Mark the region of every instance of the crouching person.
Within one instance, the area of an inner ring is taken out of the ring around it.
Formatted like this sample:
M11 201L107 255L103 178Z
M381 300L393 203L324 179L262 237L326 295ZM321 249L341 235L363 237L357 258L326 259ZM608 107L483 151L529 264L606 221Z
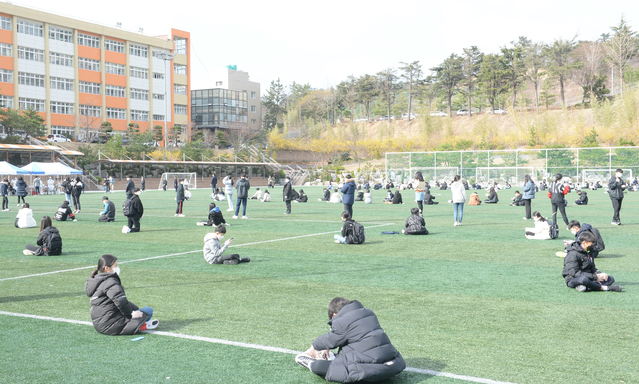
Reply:
M411 216L408 217L406 221L405 228L401 231L406 235L426 235L429 233L425 226L425 221L422 216L420 216L419 212L419 208L411 208Z
M615 281L613 277L602 272L597 269L594 262L594 258L589 254L597 239L595 235L590 232L584 232L579 235L579 240L567 246L567 254L564 260L564 268L562 274L569 288L573 288L580 292L583 292L589 289L595 291L612 291L621 292L623 288L618 285L612 285Z
M330 303L328 309L329 324L331 328L330 332L318 337L306 352L295 357L295 361L299 364L328 381L342 383L346 383L363 381L370 382L386 380L401 372L407 367L401 355L391 343L389 338L382 329L375 314L356 300L351 301L337 296ZM339 347L339 351L333 360L329 360L330 350Z
M104 205L104 209L100 214L100 216L98 220L100 222L114 222L115 212L115 206L113 202L109 200L108 196L104 196L102 200L102 201Z
M240 258L238 254L231 254L223 255L227 248L232 242L233 238L229 239L222 246L221 242L224 238L226 231L226 227L223 225L218 225L215 229L215 233L208 233L204 238L204 245L203 252L205 260L210 264L216 264L235 265L241 262L249 262L251 258L247 257Z
M90 299L91 306L90 313L94 327L98 332L107 335L131 335L137 332L157 328L159 320L151 320L154 311L149 307L139 308L127 299L125 292L119 277L120 270L117 264L117 257L105 253L99 260L98 265L85 284L85 292Z
M54 216L55 220L58 221L65 221L69 218L73 220L73 221L77 221L77 220L74 214L69 205L71 204L66 199L58 209Z

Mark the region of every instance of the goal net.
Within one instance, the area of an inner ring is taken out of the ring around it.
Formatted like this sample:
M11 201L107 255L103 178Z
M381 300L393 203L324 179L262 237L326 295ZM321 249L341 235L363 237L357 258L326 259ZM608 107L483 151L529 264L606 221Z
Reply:
M517 185L522 184L525 175L529 175L535 181L539 179L536 171L534 167L478 167L476 170L476 177L475 182L482 184L496 182L503 185L507 182L513 185Z
M158 188L159 190L163 189L163 185L165 180L167 181L167 189L174 189L174 181L177 177L177 180L184 179L185 181L183 186L193 189L197 188L197 175L195 172L187 173L174 173L168 172L170 173L164 173L162 174Z
M615 172L615 169L609 169L583 169L581 182L583 183L587 182L590 184L600 181L603 185L607 185L609 180ZM628 181L633 181L633 174L632 169L622 169L624 174L623 173L623 178Z
M424 180L430 184L433 184L438 181L441 182L445 181L449 183L451 182L455 176L460 174L458 167L421 167L419 168L412 168L411 170L412 172L410 180L414 180L416 172L421 172Z

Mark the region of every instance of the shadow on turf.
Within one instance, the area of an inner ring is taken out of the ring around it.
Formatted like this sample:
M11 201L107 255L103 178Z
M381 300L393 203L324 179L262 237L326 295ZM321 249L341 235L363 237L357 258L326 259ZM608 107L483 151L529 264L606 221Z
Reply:
M83 292L79 292L75 292L59 293L55 294L33 295L14 296L4 297L0 297L0 303L15 302L29 301L38 300L43 300L59 298L68 297L86 297L86 294Z
M609 254L605 253L607 254L602 254L598 255L597 259L608 258L621 258L626 256L627 255L619 254Z

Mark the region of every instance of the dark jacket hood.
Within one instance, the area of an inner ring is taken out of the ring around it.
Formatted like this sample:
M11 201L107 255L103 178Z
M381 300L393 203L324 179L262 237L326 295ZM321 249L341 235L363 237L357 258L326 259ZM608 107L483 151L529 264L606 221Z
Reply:
M98 290L101 284L109 278L113 278L117 279L119 285L121 282L117 273L98 273L95 277L88 280L85 286L85 290L86 294L90 297L94 295Z

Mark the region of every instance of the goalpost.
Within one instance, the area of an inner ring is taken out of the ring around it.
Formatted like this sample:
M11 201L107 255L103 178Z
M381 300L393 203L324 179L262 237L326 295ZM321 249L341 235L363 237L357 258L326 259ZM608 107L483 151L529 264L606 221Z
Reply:
M614 169L604 168L606 169L601 168L599 169L582 169L582 175L581 182L595 183L600 180L605 186L612 175L615 171ZM632 169L622 169L624 173L624 179L629 180L633 180L633 174Z
M523 178L527 173L534 181L539 179L534 167L478 167L476 170L476 182L480 183L491 182L498 182L501 184L509 183L512 185L517 185L523 182Z
M425 182L433 183L439 181L444 181L451 182L455 175L459 175L459 167L416 167L411 169L410 181L414 180L415 174L417 171L421 172Z
M174 189L174 182L173 180L177 177L178 180L183 179L185 180L184 185L186 187L194 189L197 188L197 174L194 172L181 173L177 172L170 172L162 174L158 188L159 190L163 190L163 183L165 179L167 182L167 189Z

